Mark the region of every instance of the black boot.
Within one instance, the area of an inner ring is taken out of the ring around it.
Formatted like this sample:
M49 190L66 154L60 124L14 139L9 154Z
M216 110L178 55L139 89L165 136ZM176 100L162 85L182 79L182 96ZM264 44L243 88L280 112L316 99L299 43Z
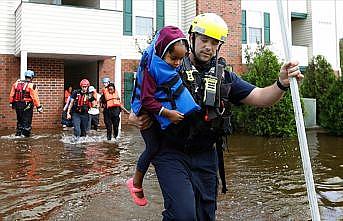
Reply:
M112 137L111 132L107 132L107 140L111 140Z
M22 134L26 137L30 137L31 131L27 130L24 129L22 132Z
M21 136L22 133L21 130L17 130L15 134L15 136Z

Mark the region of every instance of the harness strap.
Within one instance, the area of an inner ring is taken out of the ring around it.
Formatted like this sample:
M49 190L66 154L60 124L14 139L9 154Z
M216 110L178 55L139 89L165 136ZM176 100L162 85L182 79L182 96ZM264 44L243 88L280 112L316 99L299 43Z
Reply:
M223 149L223 138L221 137L219 137L216 142L216 148L218 159L218 168L221 181L222 187L222 193L224 193L224 194L228 191L226 183L225 170L224 164Z
M120 100L120 98L118 97L114 98L111 98L106 100L106 101L115 100Z
M162 90L170 90L170 88L178 82L180 78L179 75L175 75L171 80L165 83L164 83L157 87L157 91Z
M180 95L185 88L185 87L182 83L175 91L174 93L171 93L171 90L168 91L167 96L166 98L158 98L156 99L160 102L170 102L172 106L173 111L174 110L178 107L176 107L175 99L179 96L180 96Z

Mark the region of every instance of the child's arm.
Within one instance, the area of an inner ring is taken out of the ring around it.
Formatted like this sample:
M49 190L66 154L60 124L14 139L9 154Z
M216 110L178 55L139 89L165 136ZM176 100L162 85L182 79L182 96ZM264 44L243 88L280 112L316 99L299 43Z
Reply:
M148 72L145 68L143 75L143 77L141 89L141 100L142 106L144 110L150 113L157 114L161 111L162 105L159 101L156 100L155 95L155 94L157 87L155 80Z
M180 122L180 121L184 119L184 118L183 114L175 110L170 110L166 108L162 107L162 109L160 113L161 113L160 115L165 117L169 119L172 123L176 124Z
M142 91L141 95L142 107L147 111L150 113L158 114L167 118L175 124L182 120L184 118L183 114L175 110L170 110L162 106L162 104L155 98L155 94L157 86L154 78L145 70L144 72L142 84Z

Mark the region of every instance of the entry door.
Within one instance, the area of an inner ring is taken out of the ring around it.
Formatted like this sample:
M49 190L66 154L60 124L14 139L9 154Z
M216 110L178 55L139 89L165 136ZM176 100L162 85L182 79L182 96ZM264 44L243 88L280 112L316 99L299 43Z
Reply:
M135 73L131 72L124 72L124 105L127 110L130 110L131 108L131 99L132 93L134 86Z

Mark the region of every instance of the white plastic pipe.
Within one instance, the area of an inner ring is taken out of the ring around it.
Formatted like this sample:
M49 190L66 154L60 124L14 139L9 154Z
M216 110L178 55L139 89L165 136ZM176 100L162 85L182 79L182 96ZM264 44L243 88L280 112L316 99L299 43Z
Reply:
M121 84L122 80L121 75L121 61L122 63L121 55L122 54L118 53L115 58L115 66L114 81L115 87L118 94L119 98L121 98ZM121 126L122 114L120 114L120 122L118 128L118 135L120 138L121 132Z
M313 178L311 165L306 135L305 130L304 122L303 118L297 81L294 77L290 77L290 85L293 105L295 116L298 138L300 149L303 167L306 183L308 199L310 204L311 212L311 216L313 221L320 221L320 215L316 195L315 187ZM286 26L285 19L283 8L281 0L277 0L278 11L281 30L285 55L287 61L290 61L291 57L291 44L289 35L288 26Z
M24 73L25 73L26 70L27 72L27 51L21 51L20 64L20 79L23 80L25 79Z

